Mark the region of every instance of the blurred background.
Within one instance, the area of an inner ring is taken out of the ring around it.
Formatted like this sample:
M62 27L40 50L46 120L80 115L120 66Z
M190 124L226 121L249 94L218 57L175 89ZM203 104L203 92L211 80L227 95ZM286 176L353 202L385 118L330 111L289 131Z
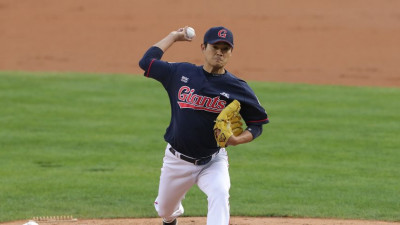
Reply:
M137 62L149 46L155 43L170 32L186 25L196 28L197 38L191 43L180 43L169 50L164 59L171 61L186 61L201 65L203 59L200 48L204 33L209 27L223 25L232 30L235 37L235 50L228 69L239 77L257 80L328 84L390 86L400 86L400 68L399 63L400 43L400 0L351 0L347 1L317 0L251 0L244 2L239 0L197 1L171 0L148 0L144 1L132 0L69 0L65 1L41 0L0 0L0 70L49 71L66 71L108 73L142 74Z

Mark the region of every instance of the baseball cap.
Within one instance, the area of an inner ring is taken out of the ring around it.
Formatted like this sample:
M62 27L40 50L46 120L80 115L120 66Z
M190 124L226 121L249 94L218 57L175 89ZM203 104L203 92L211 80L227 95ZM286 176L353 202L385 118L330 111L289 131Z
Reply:
M234 47L233 40L233 36L232 32L228 29L222 26L218 26L220 27L213 27L211 28L205 33L204 38L204 43L214 44L218 42L225 42L229 44L232 48Z

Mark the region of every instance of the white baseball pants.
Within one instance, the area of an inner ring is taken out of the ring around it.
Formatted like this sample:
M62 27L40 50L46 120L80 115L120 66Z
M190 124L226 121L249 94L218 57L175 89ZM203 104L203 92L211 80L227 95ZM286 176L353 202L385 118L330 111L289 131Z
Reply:
M230 180L228 166L228 156L226 151L223 147L218 154L206 165L195 165L179 158L172 154L168 148L172 147L168 144L166 148L161 171L158 195L154 204L159 216L163 218L166 222L172 221L176 218L184 213L182 202L186 194L193 185L197 184L200 189L207 195L208 204L207 225L229 225L230 212L229 199Z

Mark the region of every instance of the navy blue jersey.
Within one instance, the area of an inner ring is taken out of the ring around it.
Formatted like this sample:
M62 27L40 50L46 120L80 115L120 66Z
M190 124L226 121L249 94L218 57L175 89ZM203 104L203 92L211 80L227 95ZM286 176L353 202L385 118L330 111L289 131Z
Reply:
M214 121L223 108L235 99L241 103L241 109L240 113L247 125L261 125L269 122L267 114L263 107L262 107L253 91L246 82L236 77L227 71L225 74L214 75L206 72L202 66L197 66L190 63L171 63L160 60L163 54L162 50L157 47L151 47L146 53L140 62L141 68L145 70L144 75L155 79L161 83L167 92L170 100L171 110L171 120L164 136L165 140L181 153L195 158L199 158L211 155L219 149L215 140L213 132Z

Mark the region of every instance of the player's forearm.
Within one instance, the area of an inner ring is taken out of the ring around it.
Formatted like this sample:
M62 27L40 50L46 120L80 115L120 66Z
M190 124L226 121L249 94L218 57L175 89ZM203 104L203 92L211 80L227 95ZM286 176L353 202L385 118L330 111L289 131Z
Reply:
M179 40L179 36L182 35L177 31L173 31L175 32L172 32L162 40L155 44L150 48L147 51L139 62L139 66L144 70L147 71L153 60L155 59L160 60L166 50L176 41Z
M158 47L164 52L176 42L179 41L192 41L192 38L190 38L185 35L185 29L187 29L187 27L183 28L179 28L177 31L173 31L163 39L154 45L154 46Z
M163 39L154 45L154 46L158 47L164 52L170 47L174 44L173 43L177 41L178 37L177 37L179 34L175 32L172 32Z
M247 130L246 130L238 136L236 136L232 135L229 139L227 143L228 146L235 146L241 144L247 143L252 141L253 140L253 136L251 132Z

